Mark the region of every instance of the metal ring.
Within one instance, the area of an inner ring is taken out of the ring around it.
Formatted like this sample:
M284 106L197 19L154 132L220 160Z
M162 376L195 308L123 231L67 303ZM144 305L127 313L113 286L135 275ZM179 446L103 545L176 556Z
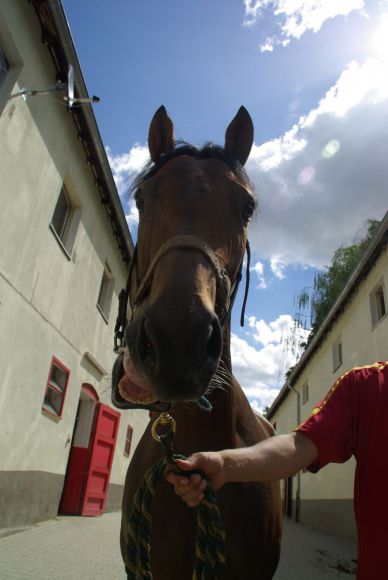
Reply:
M175 433L176 429L176 423L172 416L166 412L162 412L152 425L151 430L152 438L160 443L161 439L157 432L158 425L169 425L172 432Z

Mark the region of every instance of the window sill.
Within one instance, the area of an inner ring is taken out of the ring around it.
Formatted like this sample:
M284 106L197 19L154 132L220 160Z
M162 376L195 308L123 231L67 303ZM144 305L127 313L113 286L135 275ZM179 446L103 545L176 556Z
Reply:
M49 228L53 234L55 238L61 249L65 255L69 262L72 258L70 253L68 251L60 238L57 233L55 229L52 224L49 224Z
M103 311L99 304L96 305L96 306L102 317L106 324L109 325L109 319Z
M343 361L337 365L333 370L332 372L334 373L342 366L343 362Z
M47 409L43 407L42 407L41 411L43 415L57 423L59 423L62 419L62 417L51 412Z
M379 319L372 327L372 332L388 317L388 313L387 313Z

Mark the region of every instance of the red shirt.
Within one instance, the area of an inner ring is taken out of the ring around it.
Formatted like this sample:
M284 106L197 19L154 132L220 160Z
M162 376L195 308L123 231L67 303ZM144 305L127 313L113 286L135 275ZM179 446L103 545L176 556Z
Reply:
M354 454L357 464L355 475L354 498L354 505L358 536L358 557L357 580L388 580L388 361L360 368L355 368L341 376L332 387L324 399L313 411L311 415L297 430L311 439L319 450L319 457L308 469L315 472L329 463L344 463Z

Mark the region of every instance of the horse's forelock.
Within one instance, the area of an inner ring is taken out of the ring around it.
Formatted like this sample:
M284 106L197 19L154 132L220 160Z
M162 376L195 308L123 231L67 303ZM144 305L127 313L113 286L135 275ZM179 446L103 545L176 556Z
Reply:
M165 154L155 163L151 160L148 161L133 182L130 188L130 195L133 196L143 183L152 177L167 163L172 159L185 155L200 159L216 159L225 162L228 166L238 178L241 183L246 186L253 192L253 186L245 170L241 164L233 154L227 151L221 146L208 142L201 149L187 142L180 141L174 149Z

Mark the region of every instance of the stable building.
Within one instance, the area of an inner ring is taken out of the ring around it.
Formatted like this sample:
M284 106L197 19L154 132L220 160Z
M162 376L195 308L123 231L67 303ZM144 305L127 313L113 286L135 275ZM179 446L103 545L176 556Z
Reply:
M115 355L112 350L119 291L125 286L133 245L85 84L61 2L57 0L1 0L0 13L0 327L0 527L15 527L54 517L58 514L98 515L107 510L120 509L125 475L136 440L131 443L132 431L139 437L148 421L148 414L141 411L120 412L110 404L110 375ZM74 97L78 106L69 107L68 94L69 70L74 76Z
M387 301L388 275L388 212L383 219L378 231L319 330L311 341L270 408L267 417L275 426L278 434L288 433L308 417L316 404L321 401L338 378L352 368L388 360L388 305ZM343 465L330 464L316 474L305 471L284 481L282 487L284 513L304 524L350 540L356 540L356 531L353 510L353 499L355 462L353 458Z

